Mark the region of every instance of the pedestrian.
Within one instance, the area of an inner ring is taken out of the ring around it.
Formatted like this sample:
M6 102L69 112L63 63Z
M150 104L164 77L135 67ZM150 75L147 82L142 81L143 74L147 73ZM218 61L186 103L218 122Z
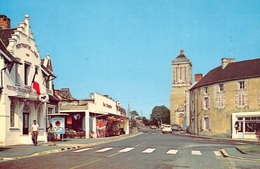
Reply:
M48 146L51 146L51 143L53 143L53 145L56 145L55 140L56 138L55 137L56 133L55 135L55 130L52 124L50 123L47 129L48 134L47 135Z
M33 120L33 125L31 127L30 134L32 135L32 139L34 146L36 146L38 142L37 143L37 139L39 134L39 126L36 122L36 120Z

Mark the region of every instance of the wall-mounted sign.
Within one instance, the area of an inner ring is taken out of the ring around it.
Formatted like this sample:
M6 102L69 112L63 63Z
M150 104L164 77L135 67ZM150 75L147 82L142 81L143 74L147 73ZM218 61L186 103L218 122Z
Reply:
M112 109L112 106L107 103L104 103L103 101L103 106L108 108Z
M32 50L31 48L32 47L27 44L23 43L20 43L16 45L17 50L18 49L23 48L25 48L32 52L35 56L36 57L38 58L38 56L37 52Z

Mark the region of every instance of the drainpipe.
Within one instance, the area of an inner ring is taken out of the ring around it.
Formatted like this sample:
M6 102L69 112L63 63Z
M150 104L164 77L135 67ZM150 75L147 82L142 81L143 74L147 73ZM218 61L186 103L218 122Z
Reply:
M1 69L1 81L0 92L2 92L3 88L3 70L4 70L9 67L12 63L9 64L5 67Z

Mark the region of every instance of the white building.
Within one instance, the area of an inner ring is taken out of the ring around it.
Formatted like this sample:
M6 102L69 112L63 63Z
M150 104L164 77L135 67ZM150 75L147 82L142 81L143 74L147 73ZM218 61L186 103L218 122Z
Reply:
M10 28L10 24L6 27L0 29L0 58L1 80L0 103L0 145L28 144L32 144L31 137L29 133L32 122L35 118L40 126L40 133L37 141L45 141L46 137L45 133L46 129L46 112L58 112L58 99L53 96L52 87L52 81L55 77L52 72L52 67L45 67L44 65L51 65L49 56L43 60L43 64L41 62L40 54L38 50L30 28L29 16L25 14L24 22L20 22L16 28ZM41 95L39 96L31 86L31 85L36 72L38 75L38 82L40 85L40 91ZM0 16L1 22L6 20L6 16L2 15Z

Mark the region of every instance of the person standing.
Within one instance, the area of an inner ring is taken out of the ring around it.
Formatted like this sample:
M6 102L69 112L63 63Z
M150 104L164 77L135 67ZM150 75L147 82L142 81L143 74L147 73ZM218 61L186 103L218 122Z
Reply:
M36 120L33 120L33 125L31 127L31 131L30 132L32 136L32 140L35 147L36 146L38 142L37 141L39 133L39 126L36 122Z
M51 146L51 143L53 143L53 145L56 145L55 140L55 130L52 124L50 123L47 129L48 134L47 135L48 146Z

